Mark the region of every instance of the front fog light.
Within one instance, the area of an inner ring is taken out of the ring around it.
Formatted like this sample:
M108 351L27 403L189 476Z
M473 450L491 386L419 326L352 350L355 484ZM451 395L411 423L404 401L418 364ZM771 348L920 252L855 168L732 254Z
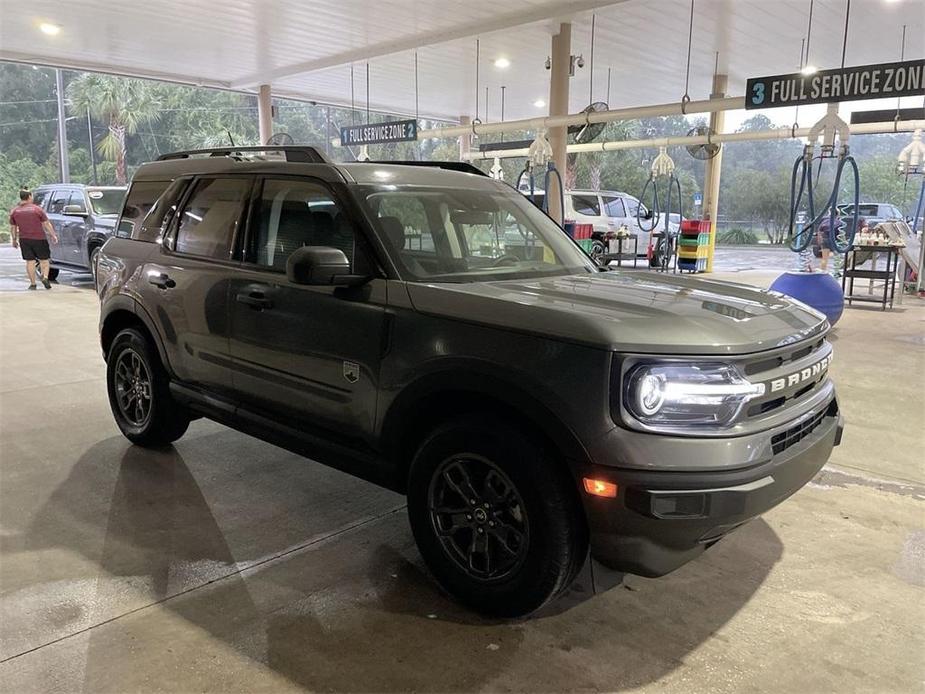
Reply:
M636 368L628 374L624 400L626 407L635 418L646 425L674 427L709 426L727 426L733 423L745 403L764 394L765 384L753 384L743 377L733 365L718 363L690 364L672 364L643 365Z

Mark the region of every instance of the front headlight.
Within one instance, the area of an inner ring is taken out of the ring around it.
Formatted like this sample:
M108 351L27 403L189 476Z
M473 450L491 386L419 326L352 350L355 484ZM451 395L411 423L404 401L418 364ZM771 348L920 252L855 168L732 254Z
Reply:
M659 427L723 427L732 425L746 402L765 394L765 385L752 383L745 379L733 365L718 363L696 364L649 364L636 367L629 372L625 381L624 404L629 413L643 424Z

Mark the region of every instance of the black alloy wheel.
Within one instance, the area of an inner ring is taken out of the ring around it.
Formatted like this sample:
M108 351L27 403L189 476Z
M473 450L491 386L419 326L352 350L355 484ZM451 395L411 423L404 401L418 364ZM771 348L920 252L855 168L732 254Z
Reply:
M481 581L502 580L518 570L525 560L529 546L530 530L525 504L514 484L498 466L481 456L467 454L462 456L455 456L443 462L432 479L428 492L428 504L432 525L446 554L471 578Z
M118 406L122 414L131 425L138 427L144 427L151 413L152 397L152 390L151 377L142 357L130 347L119 354L115 367L114 382Z

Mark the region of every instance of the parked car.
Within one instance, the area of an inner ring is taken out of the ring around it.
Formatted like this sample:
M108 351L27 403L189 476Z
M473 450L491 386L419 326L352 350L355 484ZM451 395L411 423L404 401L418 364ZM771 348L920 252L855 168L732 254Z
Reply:
M756 288L690 277L602 270L550 220L516 191L469 166L444 171L439 163L330 163L312 147L274 147L276 158L255 147L181 153L139 167L120 217L131 237L110 237L99 257L100 334L112 414L125 437L141 446L162 447L183 436L192 418L207 417L407 495L410 524L421 554L436 580L462 603L487 614L509 617L531 613L566 590L586 561L617 571L659 577L688 562L740 525L780 503L812 479L841 439L842 421L828 369L832 356L825 317L807 306Z
M859 221L862 220L866 226L872 228L881 222L893 220L902 220L906 219L900 210L894 205L885 203L861 203L858 205ZM853 219L854 211L854 205L852 204L838 206L839 214L844 218L849 218Z
M61 269L79 272L94 272L96 257L101 247L114 231L116 221L122 208L126 187L89 186L77 184L50 184L39 186L33 193L33 201L44 209L58 236L59 243L51 246L49 280L56 279Z
M565 192L565 209L564 218L583 224L593 224L591 256L596 259L605 254L608 249L608 235L615 232L622 226L626 226L630 233L638 239L638 255L644 256L648 238L647 223L641 229L637 217L637 211L641 208L640 218L651 221L651 215L636 197L617 191L570 190ZM536 191L533 196L534 203L541 207L545 195L545 191ZM671 219L669 228L676 233L679 227L678 223ZM521 192L530 197L529 192L522 189ZM663 221L657 228L663 229Z

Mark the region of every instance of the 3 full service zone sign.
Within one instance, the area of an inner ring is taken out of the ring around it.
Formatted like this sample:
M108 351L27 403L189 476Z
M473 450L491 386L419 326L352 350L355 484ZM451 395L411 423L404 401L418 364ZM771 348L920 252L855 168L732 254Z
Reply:
M746 109L759 109L776 107L893 97L925 95L925 60L910 61L824 70L808 76L798 73L748 79L746 90Z
M357 126L344 127L340 128L340 141L342 146L364 145L393 142L412 141L417 139L417 120L405 120Z

